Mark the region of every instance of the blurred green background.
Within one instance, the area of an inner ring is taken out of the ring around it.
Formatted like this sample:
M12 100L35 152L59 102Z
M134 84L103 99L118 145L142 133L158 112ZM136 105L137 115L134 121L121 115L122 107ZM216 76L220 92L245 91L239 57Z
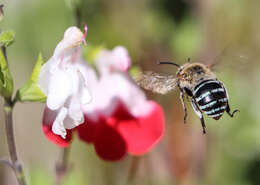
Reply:
M167 119L166 131L163 140L148 154L140 158L137 173L132 184L144 185L148 184L173 185L260 185L260 115L258 111L260 103L259 69L260 45L260 0L254 0L117 0L61 0L57 1L49 0L40 1L26 0L0 1L4 6L5 18L0 24L2 30L13 29L16 33L16 41L7 51L11 70L15 81L15 87L19 88L28 79L39 52L41 51L46 61L51 55L56 45L62 38L66 28L75 24L74 9L77 5L82 13L82 19L88 26L87 43L92 46L104 46L111 49L117 45L123 45L128 48L134 65L146 70L169 73L175 73L177 69L166 66L156 66L156 60L171 60L183 65L189 56L192 61L197 61L209 64L216 61L218 65L216 71L219 80L223 81L229 93L231 110L238 108L240 111L233 119L225 115L218 121L206 117L207 135L202 135L200 122L189 105L189 120L187 124L183 124L183 112L177 91L164 96L151 94L147 91L149 97L159 102L164 108ZM18 154L24 166L27 180L33 185L50 185L55 183L55 164L61 156L61 150L53 144L46 140L41 130L41 115L45 105L37 103L18 103L14 111L15 132ZM65 185L121 185L126 183L132 157L129 156L122 161L115 163L101 161L96 155L92 146L79 142L75 136L70 158L72 169L65 181ZM0 166L0 184L7 185L17 184L13 172L5 166ZM3 119L3 115L1 110L0 119L0 157L8 156Z

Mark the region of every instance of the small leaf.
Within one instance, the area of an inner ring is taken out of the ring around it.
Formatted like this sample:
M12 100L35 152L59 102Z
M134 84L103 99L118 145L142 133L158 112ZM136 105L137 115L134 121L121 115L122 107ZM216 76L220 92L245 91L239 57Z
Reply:
M15 37L15 32L11 30L9 31L5 31L1 32L0 37L0 45L3 46L7 47L11 45L14 41Z
M22 102L44 102L46 101L46 97L44 93L41 90L37 83L33 82L30 79L27 83L18 90L17 98L16 99Z
M38 82L38 80L42 64L43 64L43 60L42 55L43 54L39 53L38 58L36 62L35 66L31 75L30 80L32 80L34 82Z
M42 64L43 64L43 59L41 53L40 53L30 78L17 92L16 96L16 100L18 100L22 102L44 102L46 101L46 97L44 93L41 90L38 84L38 80Z
M10 72L5 58L3 53L1 49L0 50L0 93L2 96L7 98L12 96L13 90L13 80Z

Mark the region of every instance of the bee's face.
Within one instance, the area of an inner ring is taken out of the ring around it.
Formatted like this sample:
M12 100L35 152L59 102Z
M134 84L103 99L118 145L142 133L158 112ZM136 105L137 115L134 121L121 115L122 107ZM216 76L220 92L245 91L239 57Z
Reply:
M179 71L181 72L177 73L177 76L179 80L181 80L190 81L192 78L191 74L187 71Z

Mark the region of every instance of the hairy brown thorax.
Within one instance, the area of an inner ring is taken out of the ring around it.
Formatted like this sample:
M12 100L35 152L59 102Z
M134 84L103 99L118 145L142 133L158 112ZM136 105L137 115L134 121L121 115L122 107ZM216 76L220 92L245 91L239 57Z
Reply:
M180 86L180 87L184 88L185 87L191 90L193 90L193 89L195 86L196 85L202 81L210 79L216 79L216 75L205 65L200 63L185 63L185 64L181 66L177 72L177 76L179 80Z

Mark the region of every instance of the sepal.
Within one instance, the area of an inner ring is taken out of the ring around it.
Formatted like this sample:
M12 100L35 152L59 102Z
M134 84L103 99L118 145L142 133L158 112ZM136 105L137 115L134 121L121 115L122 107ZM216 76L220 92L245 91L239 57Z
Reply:
M45 95L40 88L38 84L38 80L41 68L43 63L43 59L41 53L40 53L30 78L18 91L16 96L16 100L23 102L44 102L46 101L46 97Z

